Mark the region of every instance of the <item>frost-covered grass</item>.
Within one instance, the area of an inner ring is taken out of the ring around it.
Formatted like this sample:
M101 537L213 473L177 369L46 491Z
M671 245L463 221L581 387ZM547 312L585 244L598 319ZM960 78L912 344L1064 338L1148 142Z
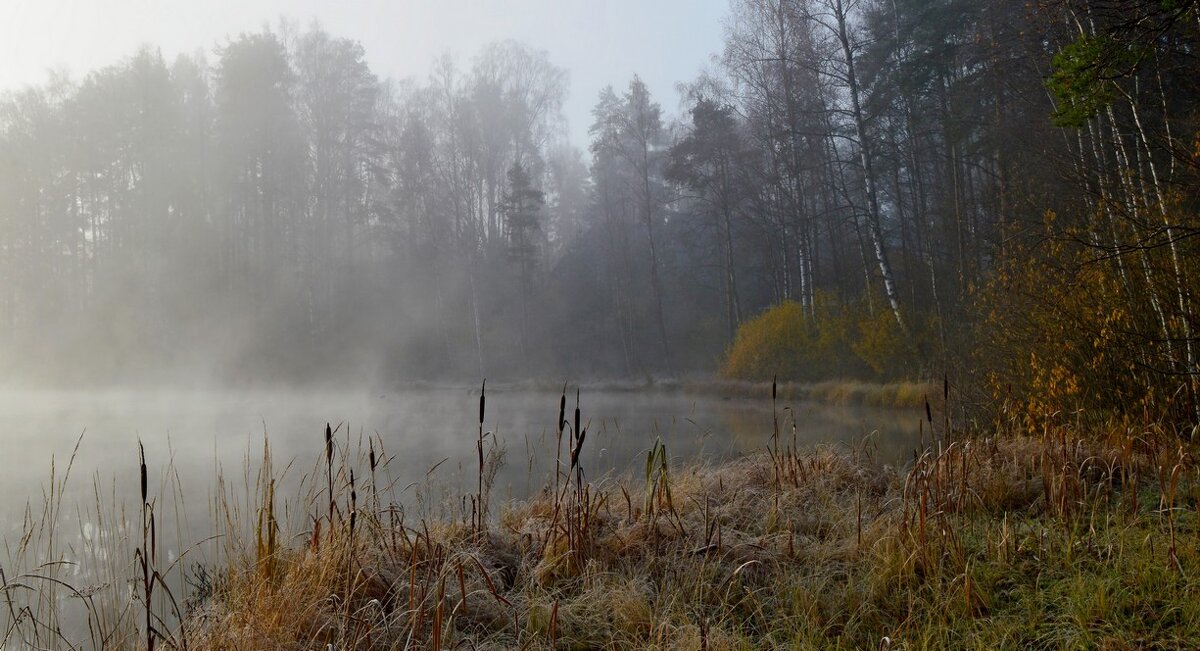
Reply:
M683 648L687 649L824 648L1194 648L1200 645L1200 529L1196 520L1200 475L1186 444L1154 428L1009 425L985 436L939 431L932 447L904 469L883 466L864 453L830 447L795 451L782 431L767 450L729 463L677 463L657 443L647 454L644 473L582 483L574 465L588 459L588 437L563 417L559 471L541 494L525 502L491 503L489 483L501 458L485 434L478 442L481 460L477 490L436 507L406 511L390 501L398 480L386 480L388 458L370 440L356 453L324 448L309 478L301 516L281 512L269 451L245 468L249 499L217 498L222 552L183 595L151 596L152 642L160 648L220 649ZM142 565L131 558L124 578L85 597L105 601L106 627L123 634L78 644L121 649L146 648ZM22 605L39 593L16 585L11 574L4 593L13 605L5 622L8 649L36 636L45 648L70 648L41 625L54 608L42 595L38 611L22 617ZM82 598L75 589L56 585L60 601ZM158 558L150 570L178 568Z

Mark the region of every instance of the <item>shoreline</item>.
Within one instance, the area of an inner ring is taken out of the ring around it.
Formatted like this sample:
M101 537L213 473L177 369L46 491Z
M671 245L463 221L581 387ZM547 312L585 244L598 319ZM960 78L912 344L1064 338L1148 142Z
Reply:
M219 471L211 503L213 526L178 555L161 543L182 498L168 476L142 486L143 513L98 503L92 549L68 551L54 530L74 527L53 474L44 513L26 523L26 565L5 563L4 591L13 604L10 642L47 646L46 630L68 631L97 649L146 649L148 629L158 648L261 649L523 648L527 649L956 648L1174 648L1200 645L1200 471L1189 448L1166 427L1043 422L1033 429L1014 415L1002 429L968 436L932 419L938 440L906 464L886 465L865 449L828 445L799 449L785 428L764 449L729 461L678 463L658 441L645 457L644 472L580 480L575 461L586 465L599 445L564 404L561 452L541 490L527 501L497 499L496 472L507 461L493 437L472 433L480 461L462 492L417 486L417 505L407 510L396 498L421 478L389 470L390 459L375 438L344 448L333 433L294 495L275 493L292 466L266 447L229 481ZM102 574L80 586L77 571L93 564Z
M670 468L652 451L645 476L578 486L562 475L555 490L527 502L503 503L481 527L470 508L450 519L395 522L395 514L342 504L358 517L297 534L304 543L247 556L244 563L227 566L204 604L183 628L195 648L283 648L330 644L337 648L390 648L415 641L419 648L722 648L1116 647L1191 645L1200 640L1200 535L1194 505L1177 500L1187 492L1163 493L1153 468L1175 453L1168 447L1141 450L1096 444L1065 433L1061 439L1015 436L955 441L939 455L928 450L908 472L882 467L863 457L826 447L809 452L775 449L728 463ZM1197 484L1189 467L1188 491Z

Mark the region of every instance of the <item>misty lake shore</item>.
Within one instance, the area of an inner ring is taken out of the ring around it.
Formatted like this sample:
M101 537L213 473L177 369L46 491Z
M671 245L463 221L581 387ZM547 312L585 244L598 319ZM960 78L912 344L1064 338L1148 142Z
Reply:
M0 651L870 650L1200 649L1200 0L452 0L393 2L64 0L2 4L0 74Z
M806 406L794 429L790 399L758 399L747 429L760 433L742 453L710 456L681 452L682 439L640 438L624 471L599 471L611 442L587 412L630 401L639 393L581 393L582 414L575 415L575 396L544 403L545 393L487 387L486 412L476 390L453 390L454 423L460 480L434 479L381 436L354 436L343 423L301 443L311 454L296 454L279 435L265 438L204 483L188 486L187 450L167 457L154 445L141 458L143 512L101 502L109 478L96 475L96 510L64 508L64 467L86 466L86 453L60 460L43 502L26 516L25 534L8 539L33 558L3 565L15 608L30 608L9 631L9 643L37 644L56 626L64 641L102 649L146 649L149 629L157 648L262 649L524 648L528 649L955 648L1180 648L1200 643L1199 472L1174 432L1150 423L1131 436L1130 424L1041 423L1036 427L1015 413L992 430L958 431L941 410L899 413L923 419L924 438L889 453L886 436L833 444L803 438L820 411ZM558 406L560 428L526 458L492 434L492 423L530 394L550 413ZM183 507L207 491L210 524L189 530ZM523 494L505 486L507 471L524 475L531 489ZM447 418L430 391L415 396L435 418ZM119 479L137 491L134 474ZM155 623L139 626L143 610Z
M1094 442L1104 436L1063 429L1039 437L1026 434L944 441L905 469L885 466L861 454L829 447L797 451L784 442L735 461L672 467L657 446L647 456L644 474L579 484L567 469L549 490L527 501L503 502L438 518L407 519L372 502L367 484L346 486L329 505L333 520L290 536L272 537L261 517L256 546L214 572L201 599L180 630L194 648L485 648L571 649L904 648L1181 648L1200 642L1200 561L1196 505L1180 497L1196 483L1194 470L1172 472L1169 492L1154 469L1178 454L1171 446L1149 443L1140 449ZM489 505L485 460L481 492L468 503Z
M291 388L226 389L111 387L95 390L34 389L0 391L0 414L7 470L0 478L0 517L6 549L0 569L17 614L9 618L9 639L37 643L51 626L66 647L130 648L147 628L132 615L147 602L161 621L153 631L175 631L190 601L205 593L204 583L257 552L256 531L265 512L262 497L272 494L279 541L294 543L317 525L345 519L342 505L315 526L330 492L340 496L352 484L351 469L358 470L358 493L395 516L447 523L458 522L476 482L476 441L482 432L488 447L490 522L506 505L543 497L562 463L554 425L563 389L489 384L486 430L474 419L481 386L438 387L430 382L419 389L394 390ZM751 399L672 388L571 388L570 407L582 406L581 428L588 431L583 480L600 486L637 473L656 441L669 446L668 465L719 464L756 454L767 447L776 414L785 428L795 414L803 425L790 433L792 444L864 450L891 463L904 462L918 443L918 410L819 403L781 396L774 415L769 385L734 385L757 394ZM159 574L148 600L130 582L146 549L154 551ZM332 484L327 485L326 448L331 443L336 457ZM13 591L32 581L34 590L17 596ZM143 468L142 496L134 469ZM332 441L322 441L327 422ZM89 595L76 597L66 586Z
M57 392L100 395L113 394L121 395L132 394L155 396L167 394L208 393L263 393L278 392L319 394L327 391L358 392L382 396L403 392L436 391L458 391L477 395L480 381L452 380L422 380L353 382L348 380L323 381L315 378L307 381L278 382L222 379L182 381L144 379L139 381L72 382L26 380L19 383L0 383L0 393L45 394ZM772 382L738 380L710 374L675 377L618 378L555 382L541 379L517 379L487 380L487 386L493 392L557 392L567 385L587 393L673 393L757 400L770 395ZM780 399L839 405L908 408L921 408L926 399L935 402L941 389L936 382L929 380L880 381L843 378L812 382L777 382L777 388Z

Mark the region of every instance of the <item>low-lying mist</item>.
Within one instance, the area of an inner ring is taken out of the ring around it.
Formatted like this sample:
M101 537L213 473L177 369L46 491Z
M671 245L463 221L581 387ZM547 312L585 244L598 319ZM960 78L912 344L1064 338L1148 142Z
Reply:
M168 61L148 46L116 66L3 95L0 105L0 354L7 383L65 385L382 385L420 380L639 377L712 368L729 335L705 316L718 298L700 291L718 275L690 261L706 256L706 229L668 217L669 191L658 160L650 174L652 215L637 212L631 183L637 170L604 157L623 196L597 196L594 176L579 149L568 142L562 108L569 76L543 53L510 41L487 46L465 67L446 57L424 83L381 80L368 68L361 45L314 27L300 34L246 33L207 53ZM597 119L597 129L634 110L654 117L655 143L667 142L657 107L638 80ZM677 260L650 259L646 218L659 230L656 255Z

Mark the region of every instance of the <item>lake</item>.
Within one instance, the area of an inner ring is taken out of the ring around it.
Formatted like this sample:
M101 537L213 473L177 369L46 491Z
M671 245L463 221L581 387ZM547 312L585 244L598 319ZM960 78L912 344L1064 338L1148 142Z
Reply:
M85 591L106 590L118 597L104 601L115 609L132 598L135 550L141 541L138 441L144 446L157 526L157 543L168 586L181 595L198 566L213 567L234 550L253 549L254 531L264 442L269 441L276 489L275 512L295 545L329 502L316 494L324 487L325 423L333 424L336 449L356 470L361 498L399 505L411 523L423 516L463 518L463 497L476 489L479 388L424 388L399 391L180 391L176 390L0 391L0 426L5 472L0 475L0 535L6 544L2 565L8 576L51 575ZM772 439L773 413L770 401L661 390L583 390L580 416L587 432L581 458L588 480L602 481L642 471L646 452L661 439L674 463L721 461L764 450ZM504 451L492 492L493 516L499 500L525 498L553 482L559 393L539 390L488 388L485 428ZM785 446L794 436L801 447L836 443L866 452L884 463L902 464L913 457L921 414L915 410L779 403L777 411ZM47 583L62 626L75 639L88 639L87 615L81 601ZM231 504L233 528L214 527L221 515L216 503ZM383 463L372 483L367 455L372 444ZM46 527L41 524L47 502L57 506ZM218 476L225 478L224 502L217 494ZM67 483L60 482L78 443ZM573 419L574 393L567 407L567 420ZM115 610L105 615L132 625ZM28 548L17 542L31 530ZM49 558L65 562L43 565Z
M478 434L478 388L420 388L397 392L263 391L9 391L0 393L0 421L6 470L0 477L0 507L6 537L19 532L26 502L39 502L49 478L52 455L60 477L78 439L79 447L64 500L93 500L96 480L106 494L138 504L138 440L143 443L152 479L170 464L187 498L188 521L197 527L207 516L214 479L221 470L227 478L241 479L249 458L255 467L261 458L264 436L270 443L276 473L283 486L294 486L323 459L325 423L336 426L338 449L365 453L368 437L376 439L399 502L407 501L421 484L439 487L446 495L469 490L476 478L475 442ZM674 391L584 390L581 395L581 419L588 433L581 459L590 479L636 471L657 436L675 461L721 460L760 451L769 444L773 430L770 398L758 400ZM506 449L494 492L495 499L526 497L551 481L559 394L532 389L488 389L485 426ZM919 412L908 410L779 403L778 410L785 443L791 440L792 407L796 416L796 437L802 447L828 443L867 447L883 462L903 464L917 444ZM576 400L570 395L566 416L570 421Z

